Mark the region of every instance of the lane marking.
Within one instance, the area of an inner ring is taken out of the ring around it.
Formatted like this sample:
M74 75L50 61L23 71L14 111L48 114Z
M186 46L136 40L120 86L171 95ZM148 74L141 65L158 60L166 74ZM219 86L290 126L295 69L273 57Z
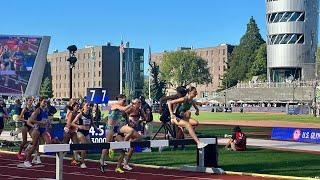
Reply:
M138 172L130 171L125 171L126 174L130 173L133 174L144 175L161 176L167 177L182 178L200 179L203 180L214 180L211 178L198 177L190 176L176 175L170 174L152 173L146 172L136 171ZM64 162L64 167L75 168L80 170L82 169L76 166L74 166L66 165ZM98 167L96 168L89 168L89 167L85 169L92 170L97 170L95 171L99 172ZM0 158L0 160L17 161L19 160L5 159L7 158L5 158ZM47 165L54 166L55 168L55 164L47 163L41 163ZM108 169L105 170L107 171L114 172L114 170ZM180 172L183 173L183 171ZM170 173L172 173L171 171ZM204 172L203 174L205 174Z

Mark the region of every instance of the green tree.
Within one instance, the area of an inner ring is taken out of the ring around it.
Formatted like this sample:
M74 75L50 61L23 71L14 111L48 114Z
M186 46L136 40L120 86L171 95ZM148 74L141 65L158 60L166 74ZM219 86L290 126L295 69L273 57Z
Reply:
M127 83L125 83L125 86L123 90L123 94L127 96L126 97L130 102L133 98L133 95L131 91L130 92L129 84Z
M249 78L253 76L259 76L259 79L262 80L266 80L267 78L267 46L264 42L264 44L262 44L258 50L257 49L255 60L250 68L248 75Z
M165 53L162 59L161 66L160 64L161 77L168 82L174 86L187 86L193 83L200 84L207 84L212 82L212 78L209 72L209 69L207 65L207 62L200 57L196 55L195 51L177 51L173 52Z
M160 69L159 65L157 65L154 61L152 65L151 63L149 64L151 67L151 80L152 78L151 87L151 98L154 100L159 101L160 98L165 95L167 85L166 81L161 78L163 77L160 77Z
M238 81L241 81L249 79L252 77L248 72L256 58L258 50L262 44L266 43L265 42L262 38L260 32L259 34L259 29L253 17L251 17L249 22L247 25L247 29L245 34L244 34L240 40L240 42L239 46L235 47L231 55L230 59L229 64L228 63L229 68L225 74L223 80L223 84L225 88L230 87L236 85Z
M53 94L51 80L48 78L50 77L46 77L42 83L40 89L40 96L44 97L49 98L53 97Z
M142 95L146 98L150 97L149 96L149 83L148 79L144 79L144 82Z
M49 98L53 97L52 85L51 68L51 64L50 62L46 62L44 73L42 80L42 82L40 88L40 96L46 97Z
M317 50L316 55L316 59L317 73L318 77L320 74L320 47L318 47Z

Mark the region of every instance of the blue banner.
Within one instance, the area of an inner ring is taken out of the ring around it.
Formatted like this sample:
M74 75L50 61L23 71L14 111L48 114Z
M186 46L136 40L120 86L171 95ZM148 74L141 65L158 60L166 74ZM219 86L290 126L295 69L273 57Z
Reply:
M105 126L104 124L100 124L96 126L99 130L95 130L94 127L91 127L89 131L90 138L92 143L101 143L106 142L105 133ZM51 126L53 127L52 128L50 132L52 137L53 138L57 138L61 141L63 140L64 130L64 128L65 124L55 124ZM100 133L99 129L100 130L102 131Z
M103 104L101 103L107 104L109 100L109 97L107 95L107 90L102 88L87 88L87 92L86 101L89 102L97 104Z
M318 143L320 144L320 129L306 128L284 128L276 127L272 129L272 132L271 139L276 140L297 141L295 142Z

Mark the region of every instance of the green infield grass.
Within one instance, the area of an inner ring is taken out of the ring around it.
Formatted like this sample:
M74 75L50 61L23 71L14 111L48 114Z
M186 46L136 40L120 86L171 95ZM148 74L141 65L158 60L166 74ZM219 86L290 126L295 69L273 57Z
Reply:
M219 149L219 158L218 163L220 167L226 171L246 172L251 173L256 173L291 176L310 177L319 176L320 168L320 162L319 155L299 152L293 152L281 151L257 148L249 147L247 151L241 152L235 152L226 150L221 146ZM170 148L165 149L160 153L157 149L153 149L153 152L149 153L135 153L132 158L131 163L163 166L178 167L185 165L196 165L196 153L195 146L188 146L183 150L173 150ZM101 156L97 154L92 154L89 158L98 160Z

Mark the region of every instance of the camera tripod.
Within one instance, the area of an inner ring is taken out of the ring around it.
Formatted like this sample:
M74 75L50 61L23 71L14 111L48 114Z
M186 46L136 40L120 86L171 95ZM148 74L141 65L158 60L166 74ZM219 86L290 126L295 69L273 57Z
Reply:
M155 138L162 129L164 129L165 133L164 131L165 137L163 138L168 139L169 139L169 134L172 138L176 138L176 133L175 126L171 126L173 125L169 122L171 121L165 122L161 121L161 125L160 127L155 134L152 139L153 141Z

